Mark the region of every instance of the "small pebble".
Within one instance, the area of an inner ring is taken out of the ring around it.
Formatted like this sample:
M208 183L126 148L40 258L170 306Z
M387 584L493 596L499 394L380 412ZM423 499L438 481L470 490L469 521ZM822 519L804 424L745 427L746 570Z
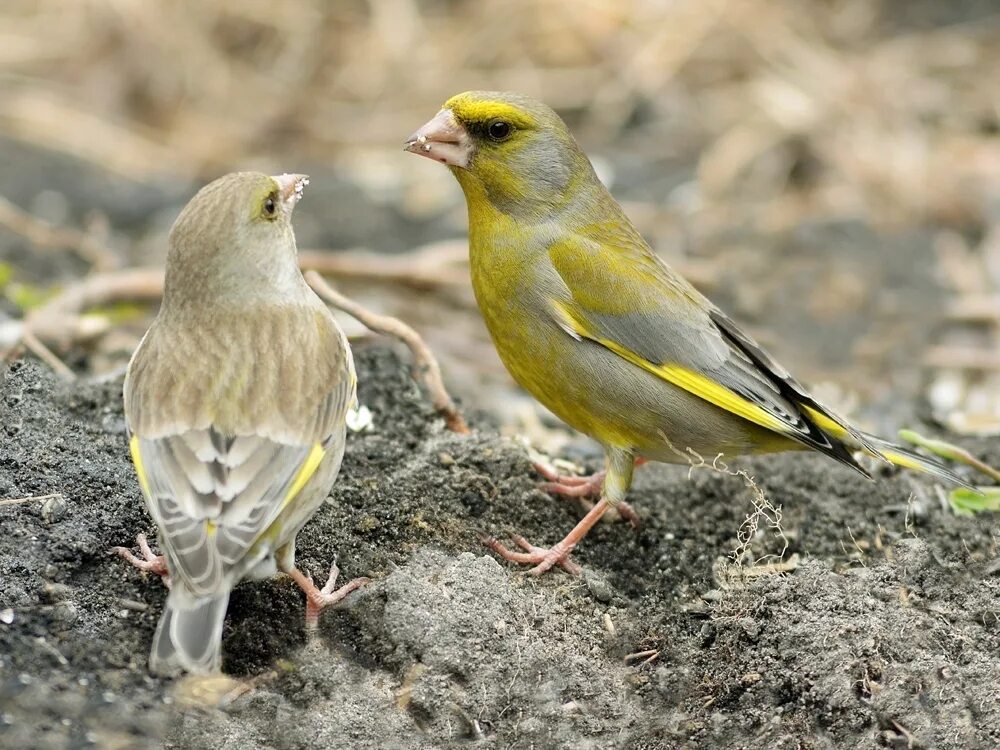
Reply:
M614 590L607 581L601 576L585 571L585 582L592 596L598 601L602 603L608 603L613 597Z
M65 515L67 507L66 501L62 495L55 495L45 501L41 509L41 514L44 521L50 524L61 519Z
M373 416L371 411L365 405L360 405L355 409L349 410L346 415L346 423L348 428L353 432L360 432L370 430L373 426Z
M54 620L68 625L74 623L79 617L79 608L72 602L65 601L60 603L55 606L52 612L52 616Z

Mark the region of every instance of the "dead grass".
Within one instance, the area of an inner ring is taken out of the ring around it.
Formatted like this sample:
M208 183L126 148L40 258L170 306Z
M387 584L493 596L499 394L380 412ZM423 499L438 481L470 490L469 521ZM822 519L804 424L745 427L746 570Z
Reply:
M175 172L201 175L268 148L270 139L294 138L303 151L320 154L361 146L394 147L448 95L466 87L523 89L574 115L590 144L615 141L638 114L658 124L649 135L662 133L662 122L684 118L677 131L704 141L699 180L708 197L743 188L783 194L793 160L807 153L823 167L816 194L821 205L856 211L874 198L889 220L925 210L960 216L977 180L997 176L992 88L1000 57L996 26L970 24L915 31L897 28L888 5L861 0L809 5L787 0L681 0L677 2L590 0L583 5L541 0L488 0L460 3L393 0L275 4L258 0L159 3L154 0L66 3L55 0L11 0L0 13L0 63L4 71L0 129L139 176Z

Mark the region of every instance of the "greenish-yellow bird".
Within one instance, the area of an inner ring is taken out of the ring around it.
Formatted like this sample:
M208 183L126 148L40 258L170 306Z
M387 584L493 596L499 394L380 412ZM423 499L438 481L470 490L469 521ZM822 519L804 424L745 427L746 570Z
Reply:
M475 91L456 95L406 142L406 150L448 165L465 193L468 209L471 276L476 299L500 357L515 380L567 424L601 442L607 455L602 499L563 540L547 550L516 538L523 551L510 551L494 540L490 546L508 560L533 565L537 574L557 565L578 572L568 555L609 507L623 503L636 460L685 461L692 451L707 458L807 449L817 450L868 476L851 453L857 451L954 481L961 481L942 465L856 429L820 403L733 322L654 253L601 182L560 117L546 105L519 94ZM568 494L583 494L593 483L560 478L550 488Z
M295 536L324 501L339 471L345 447L346 415L356 399L356 380L350 346L329 310L307 285L299 271L291 215L308 181L304 175L241 173L226 175L203 188L181 212L170 233L163 302L160 311L131 359L125 380L124 403L132 457L147 507L158 527L163 558L156 557L140 537L143 560L117 550L140 567L169 575L170 592L153 641L150 668L159 673L219 671L223 622L231 589L240 579L266 577L280 570L292 577L307 593L307 625L314 625L318 611L364 583L360 578L335 591L336 566L322 591L295 566Z

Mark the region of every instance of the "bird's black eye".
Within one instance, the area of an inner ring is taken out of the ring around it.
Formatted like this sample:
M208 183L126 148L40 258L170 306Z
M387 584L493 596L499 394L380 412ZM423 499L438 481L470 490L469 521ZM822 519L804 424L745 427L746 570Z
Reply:
M277 212L277 204L273 196L269 196L266 200L263 206L264 212L267 217L274 217Z
M488 127L488 134L491 139L495 141L502 141L509 137L512 131L512 127L508 122L501 120L493 120Z

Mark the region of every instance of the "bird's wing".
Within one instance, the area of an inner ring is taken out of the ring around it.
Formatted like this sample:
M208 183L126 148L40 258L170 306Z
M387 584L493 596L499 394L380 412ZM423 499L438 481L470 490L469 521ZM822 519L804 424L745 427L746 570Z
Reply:
M160 542L171 562L171 572L181 578L192 593L199 595L217 591L226 573L244 559L260 536L312 476L328 448L320 443L310 446L282 445L258 436L227 437L212 429L192 431L150 440L132 436L130 448L141 486L161 532Z
M169 390L178 387L174 381L148 377L155 368L164 365L162 342L148 334L134 358L126 380L126 416L131 430L130 449L144 495L161 532L160 543L171 564L171 570L195 596L216 591L232 567L254 562L246 557L265 553L254 548L262 535L311 478L328 452L341 449L346 413L354 401L356 382L350 351L338 329L335 337L328 337L325 351L285 352L284 367L292 367L300 359L300 366L323 370L324 381L312 405L302 401L295 415L284 409L280 425L261 419L259 430L228 430L216 424L200 425L198 397L181 398ZM155 401L159 410L155 420L143 419L142 409ZM271 407L281 411L280 393L269 394ZM257 386L251 377L243 382L243 393L249 393ZM296 378L287 373L274 381L278 387ZM166 386L168 392L155 392L154 382ZM190 388L197 371L187 374ZM178 404L174 409L163 404Z
M842 441L842 437L877 454L863 435L816 401L747 335L689 284L658 259L636 233L598 227L594 238L565 234L548 247L553 266L566 287L564 296L553 301L553 316L568 334L598 343L628 361L734 415L827 454L865 474Z

